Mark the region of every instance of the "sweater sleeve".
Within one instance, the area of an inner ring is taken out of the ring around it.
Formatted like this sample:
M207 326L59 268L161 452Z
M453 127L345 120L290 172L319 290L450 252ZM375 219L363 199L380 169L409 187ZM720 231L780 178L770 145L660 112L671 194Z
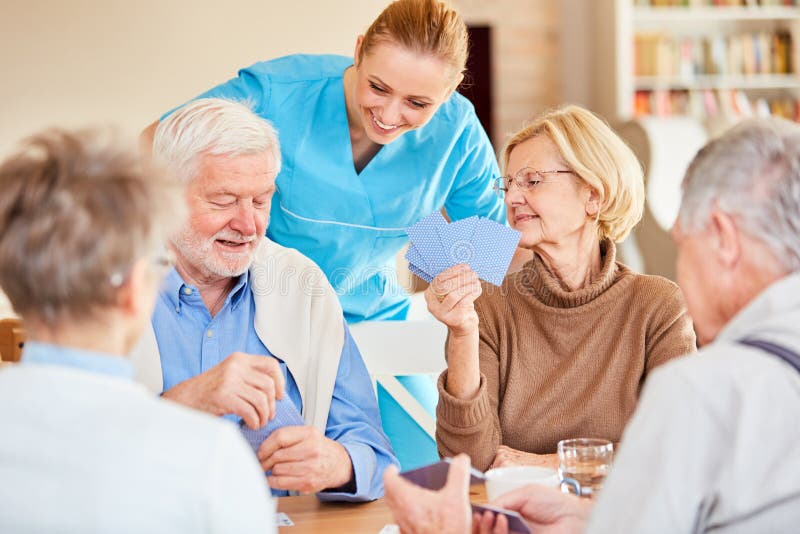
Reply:
M696 352L696 339L692 322L687 312L687 308L681 291L678 287L673 285L672 291L664 297L653 319L648 327L646 346L646 364L645 373L648 374L657 367L674 358Z
M473 466L481 470L486 470L491 465L498 447L502 441L498 411L499 383L499 359L495 340L487 335L486 322L478 306L480 324L479 351L481 376L479 390L472 399L458 399L447 392L444 386L447 378L447 369L440 375L438 383L439 401L437 408L437 416L436 439L439 453L443 458L462 453L469 454Z

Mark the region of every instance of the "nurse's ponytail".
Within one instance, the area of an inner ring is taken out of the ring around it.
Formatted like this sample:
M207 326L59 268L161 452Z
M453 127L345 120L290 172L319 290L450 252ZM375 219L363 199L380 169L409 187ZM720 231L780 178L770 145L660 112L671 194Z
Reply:
M468 35L466 25L458 13L446 3L436 0L396 0L386 7L366 31L358 58L359 62L369 53L372 47L381 42L392 42L417 53L430 54L453 66L453 79L457 78L464 73L468 54Z

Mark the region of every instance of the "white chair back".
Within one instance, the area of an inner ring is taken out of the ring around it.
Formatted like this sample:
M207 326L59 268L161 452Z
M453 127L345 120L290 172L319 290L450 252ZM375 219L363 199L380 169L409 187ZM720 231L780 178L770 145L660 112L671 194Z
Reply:
M360 350L369 373L432 439L435 439L435 420L395 377L399 375L429 375L432 380L446 368L444 353L444 345L447 333L446 327L437 321L367 321L350 326L350 331Z

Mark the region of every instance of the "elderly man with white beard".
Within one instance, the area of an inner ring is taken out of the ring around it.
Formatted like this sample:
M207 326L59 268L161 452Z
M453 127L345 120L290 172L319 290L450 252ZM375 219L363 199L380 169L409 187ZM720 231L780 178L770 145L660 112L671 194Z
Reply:
M158 125L152 156L185 182L190 215L186 224L170 241L176 260L161 289L152 320L152 331L147 333L133 353L141 380L167 398L190 407L225 417L239 424L258 456L274 495L287 495L290 491L315 492L323 500L365 501L381 497L383 490L381 476L386 467L397 462L382 428L372 385L360 354L346 326L337 297L319 267L296 251L277 245L265 237L276 176L280 168L280 153L276 131L243 104L217 99L199 99L179 109Z

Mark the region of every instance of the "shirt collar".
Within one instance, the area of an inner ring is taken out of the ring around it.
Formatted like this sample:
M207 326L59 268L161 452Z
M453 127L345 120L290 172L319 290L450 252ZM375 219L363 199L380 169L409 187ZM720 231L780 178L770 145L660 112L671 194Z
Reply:
M132 380L134 375L133 366L129 360L122 356L90 351L81 349L33 341L29 341L25 343L21 360L21 364L42 364L57 365L75 368L124 379Z
M181 304L181 295L187 287L193 292L197 292L197 287L186 284L175 268L173 266L165 277L162 286L162 291L176 310L180 310ZM247 293L246 289L249 287L249 270L239 277L236 283L226 298L226 304L230 302L232 309L236 309L239 305L244 297Z
M762 321L769 321L773 318L798 309L797 295L800 294L800 274L794 273L774 282L754 298L741 310L736 314L720 332L716 340L718 341L739 339L748 335L761 326Z

